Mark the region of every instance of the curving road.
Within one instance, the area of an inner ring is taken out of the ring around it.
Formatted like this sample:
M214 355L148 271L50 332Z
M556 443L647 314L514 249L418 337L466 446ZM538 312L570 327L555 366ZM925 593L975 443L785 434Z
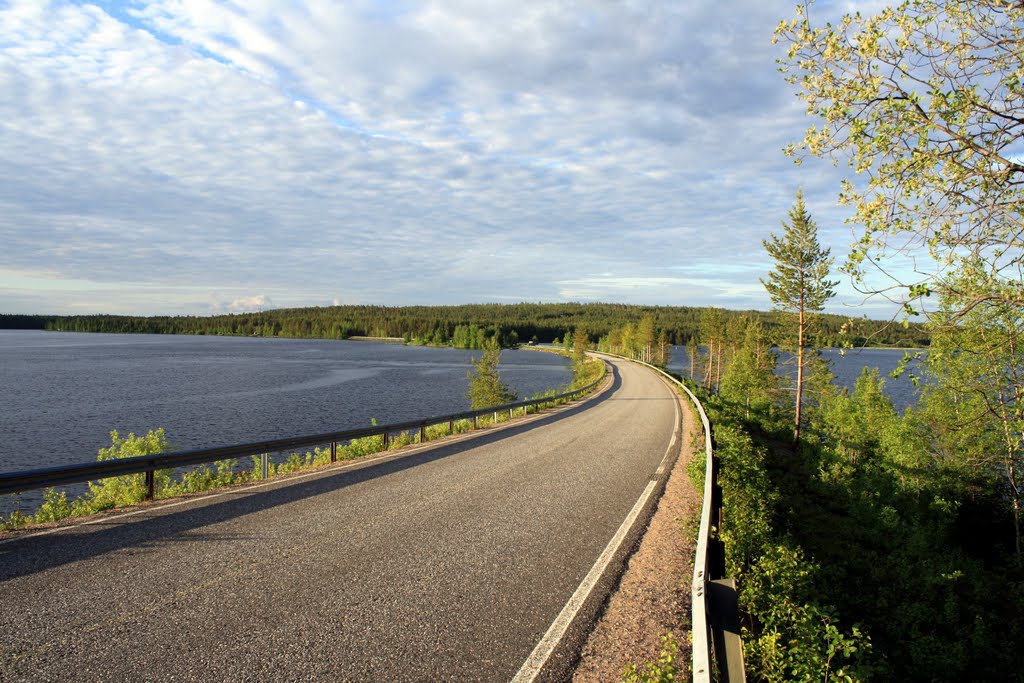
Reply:
M583 403L519 423L394 456L209 496L0 543L0 681L494 681L527 680L543 665L537 681L562 678L612 577L605 574L574 620L563 616L566 605L656 475L664 458L678 448L678 403L669 388L650 371L616 361L612 389ZM568 629L549 658L539 652L523 667L561 612Z

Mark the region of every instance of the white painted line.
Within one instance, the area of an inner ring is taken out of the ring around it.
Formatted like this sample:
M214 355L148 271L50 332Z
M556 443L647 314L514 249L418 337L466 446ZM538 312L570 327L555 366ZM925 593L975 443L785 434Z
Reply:
M674 449L681 426L681 412L678 399L674 401L675 413L675 417L672 437L661 462L655 473L655 477L661 477L667 470L669 461Z
M629 530L654 492L656 482L649 482L643 493L585 578L576 590L514 678L511 683L532 683L543 668L574 619L622 544Z

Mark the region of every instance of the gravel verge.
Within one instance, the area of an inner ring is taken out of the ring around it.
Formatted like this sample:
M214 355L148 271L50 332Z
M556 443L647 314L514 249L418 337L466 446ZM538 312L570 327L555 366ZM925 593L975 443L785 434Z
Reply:
M661 637L671 631L679 645L680 681L689 678L691 607L690 589L696 535L691 528L700 521L701 495L694 487L686 471L693 454L694 436L700 433L690 403L680 396L683 419L683 436L680 452L666 485L664 493L637 550L631 558L616 590L609 600L604 612L584 646L572 680L576 683L619 681L626 665L657 661L662 645Z

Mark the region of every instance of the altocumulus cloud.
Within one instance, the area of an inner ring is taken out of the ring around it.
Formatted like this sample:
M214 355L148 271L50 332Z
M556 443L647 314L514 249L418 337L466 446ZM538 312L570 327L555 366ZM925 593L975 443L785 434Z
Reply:
M350 302L397 304L570 299L764 308L768 303L756 280L768 267L759 241L780 224L799 184L804 187L825 239L841 255L851 238L833 204L837 173L829 168L797 169L779 151L806 127L800 108L775 70L771 31L789 8L746 0L732 3L478 2L216 2L212 0L78 3L53 0L12 0L0 6L0 169L6 181L0 185L0 298L6 311L184 313Z

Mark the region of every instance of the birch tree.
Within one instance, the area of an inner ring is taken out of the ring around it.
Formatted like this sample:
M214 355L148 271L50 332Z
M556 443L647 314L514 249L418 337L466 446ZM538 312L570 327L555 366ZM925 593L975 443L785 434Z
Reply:
M856 209L850 222L864 227L846 268L867 291L880 292L904 305L908 313L921 312L920 299L935 293L958 315L986 301L1024 305L1022 282L1024 167L1024 2L1005 0L908 0L884 7L875 15L848 14L830 23L816 17L813 1L797 5L795 18L781 22L774 37L789 47L781 66L813 120L803 139L786 149L799 160L809 155L847 163L854 175L842 184L839 201ZM989 287L960 289L958 275L965 261L984 266ZM867 274L874 272L888 277L868 286Z

